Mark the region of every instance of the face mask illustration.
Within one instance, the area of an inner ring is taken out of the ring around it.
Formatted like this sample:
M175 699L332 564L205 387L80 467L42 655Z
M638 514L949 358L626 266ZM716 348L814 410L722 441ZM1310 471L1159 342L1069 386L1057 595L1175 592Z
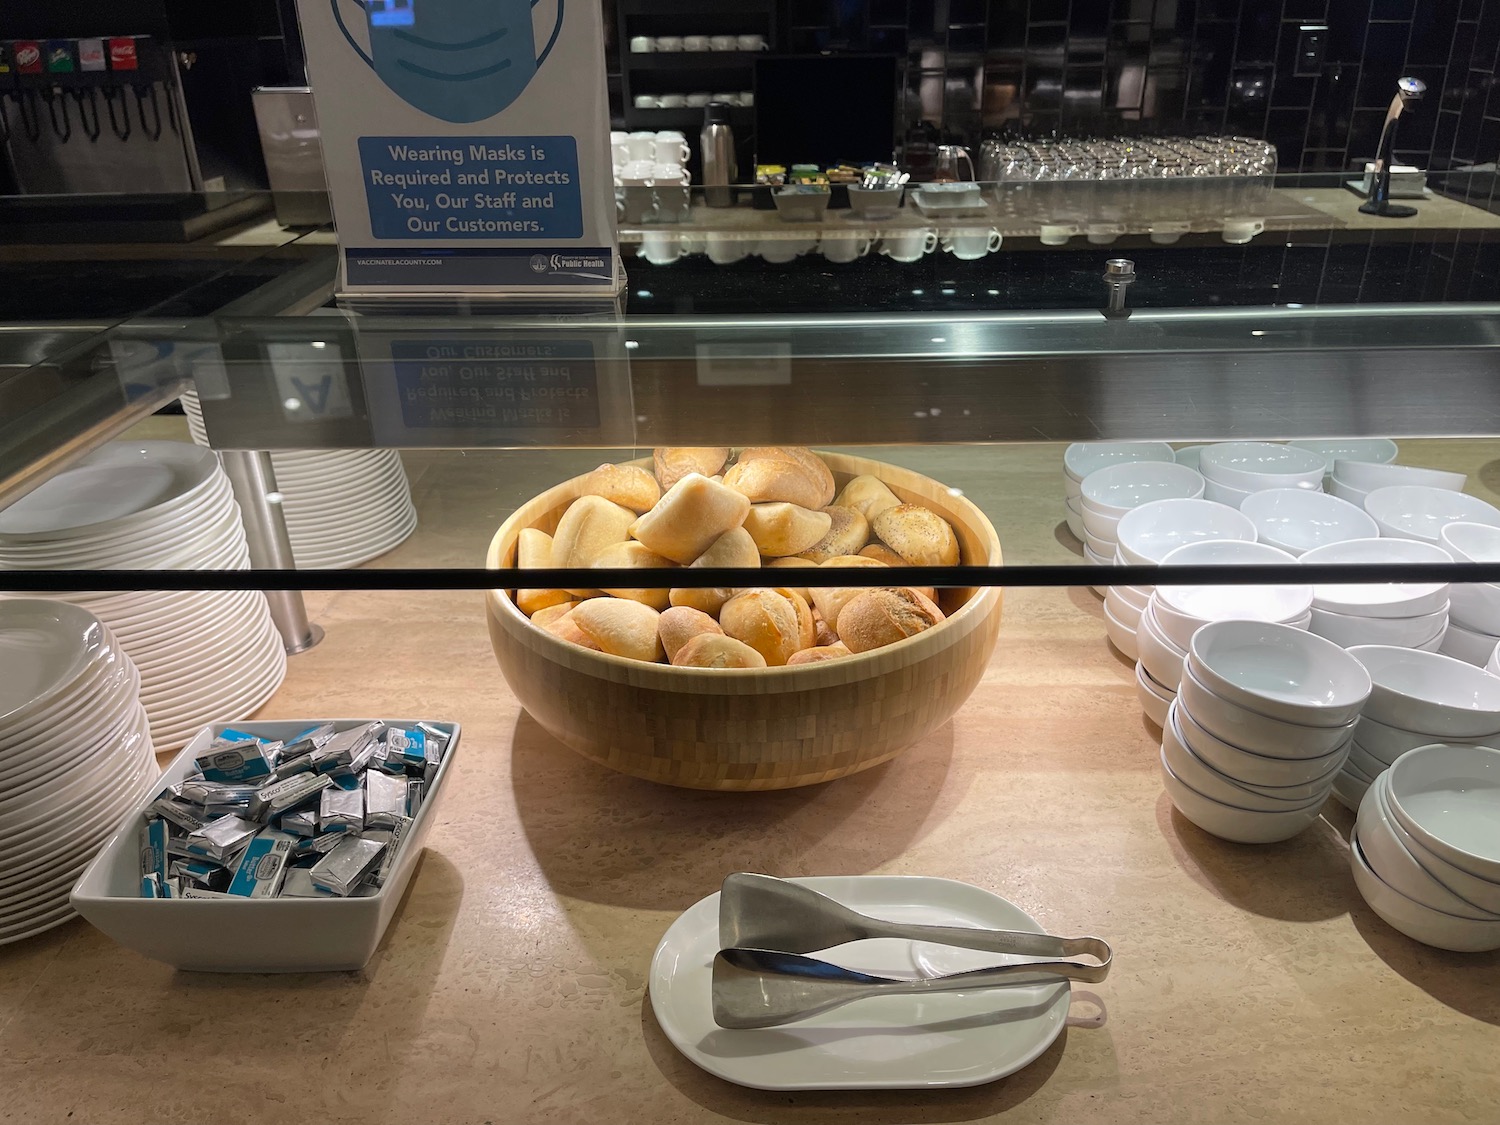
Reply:
M364 51L346 23L340 5L348 0L330 0L334 16L347 41L393 93L421 112L451 123L469 123L489 118L505 110L521 94L553 48L562 27L564 0L556 0L557 14L551 36L538 55L531 10L540 0L354 0L363 10L370 51Z

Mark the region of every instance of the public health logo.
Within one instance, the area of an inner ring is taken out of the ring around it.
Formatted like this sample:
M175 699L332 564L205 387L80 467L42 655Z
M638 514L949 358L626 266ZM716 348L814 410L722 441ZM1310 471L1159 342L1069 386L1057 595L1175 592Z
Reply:
M542 274L548 272L551 264L549 257L544 254L535 254L530 259L530 267L532 271L538 274Z

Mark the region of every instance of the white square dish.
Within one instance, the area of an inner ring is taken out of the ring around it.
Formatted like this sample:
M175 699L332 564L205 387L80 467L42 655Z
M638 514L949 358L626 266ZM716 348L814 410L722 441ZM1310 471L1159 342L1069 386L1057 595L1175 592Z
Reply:
M289 739L312 726L331 721L339 731L367 723L370 719L304 719L212 725L204 728L167 767L157 785L119 827L74 886L70 900L74 910L115 941L150 958L183 970L225 972L295 972L356 970L370 960L403 897L415 869L461 737L461 724L440 721L453 732L435 777L426 791L389 881L372 895L346 898L192 899L150 899L140 897L139 829L145 822L144 810L162 788L195 773L195 757L228 725L270 737ZM418 719L385 719L392 726L412 727Z

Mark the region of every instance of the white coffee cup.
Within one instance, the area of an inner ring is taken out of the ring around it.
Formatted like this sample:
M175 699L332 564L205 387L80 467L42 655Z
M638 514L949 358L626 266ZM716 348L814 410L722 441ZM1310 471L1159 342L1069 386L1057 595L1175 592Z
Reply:
M660 134L655 138L653 157L658 164L685 164L688 160L691 153L685 140L668 137Z
M631 39L629 45L631 53L652 53L655 49L654 41L649 36L636 36Z
M757 34L737 35L736 40L737 49L741 51L761 51L767 49L768 44L764 36Z
M686 97L682 94L664 94L659 97L658 102L661 109L674 109L686 107Z
M697 92L686 95L686 102L687 106L695 108L700 108L708 105L711 100L712 95L705 92Z
M754 92L750 90L742 91L738 94L738 104L745 107L752 107L755 103L755 99Z
M934 231L928 229L893 232L886 234L883 238L880 252L898 261L909 262L918 261L937 247L938 237Z
M710 46L713 51L733 51L738 49L738 44L737 37L733 35L715 35L710 38Z
M644 161L655 162L657 134L651 131L637 131L629 134L626 141L627 150L630 162Z
M744 239L722 234L708 234L705 240L705 251L710 259L717 264L731 264L745 259L751 252L752 243Z
M682 41L684 50L692 52L703 52L711 49L709 37L701 35L691 35L683 37Z
M712 101L723 103L729 105L737 105L741 104L737 93L731 92L720 92L712 94Z
M816 246L816 242L811 240L789 239L766 239L758 243L757 250L760 257L768 262L779 264L790 262L796 258L813 250Z
M655 221L657 214L656 189L647 182L637 182L625 180L617 192L617 212L622 222L633 225Z
M1221 236L1225 242L1233 244L1245 244L1264 231L1264 221L1256 219L1234 219L1225 221L1222 231Z
M838 263L847 263L852 262L868 254L872 245L872 239L862 234L854 232L836 232L825 235L821 244L821 252L828 261Z
M684 44L681 36L660 36L655 39L655 49L660 53L682 52Z
M958 258L964 260L977 260L999 249L1002 243L1002 235L996 230L975 228L956 230L943 240L944 248Z
M659 162L652 166L652 178L657 185L685 185L690 182L689 174L682 164L675 162Z
M618 173L622 183L647 184L654 182L655 163L650 158L642 160L633 160L621 166Z
M663 265L678 261L685 253L685 247L675 232L659 231L647 231L643 236L639 254L654 264Z
M659 100L656 95L643 94L633 96L633 102L635 109L652 109L659 108Z
M630 158L627 133L618 131L612 131L610 137L612 156L612 161L616 169L629 162Z

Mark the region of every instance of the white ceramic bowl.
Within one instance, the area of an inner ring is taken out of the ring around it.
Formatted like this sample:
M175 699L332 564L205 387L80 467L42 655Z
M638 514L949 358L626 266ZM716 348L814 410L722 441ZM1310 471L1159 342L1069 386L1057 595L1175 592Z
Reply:
M1357 770L1363 778L1372 779L1379 776L1388 768L1389 763L1380 761L1359 745L1357 733L1355 739L1350 746L1346 767L1351 767Z
M1325 493L1298 488L1276 488L1257 492L1243 501L1240 511L1254 523L1258 540L1297 555L1328 544L1378 536L1378 528L1373 519L1358 507Z
M1381 808L1392 830L1405 849L1413 856L1422 867L1446 888L1464 900L1485 911L1500 914L1500 883L1479 878L1449 863L1428 848L1408 831L1391 813L1388 796L1388 781L1381 778L1378 793Z
M1370 677L1363 665L1334 642L1288 626L1264 621L1224 620L1204 625L1191 639L1187 663L1197 678L1217 696L1259 714L1304 726L1345 728L1356 719L1372 688Z
M1452 617L1462 625L1473 630L1500 635L1500 584L1472 583L1455 583L1451 595L1453 599ZM1445 526L1439 533L1440 545L1458 562L1483 563L1500 562L1500 528L1485 523L1457 522Z
M1144 504L1163 499L1202 497L1205 479L1196 471L1174 463L1148 462L1132 462L1108 466L1092 473L1081 483L1084 516L1092 510L1102 515L1113 517L1117 520L1129 511Z
M1370 783L1357 777L1346 771L1341 773L1335 777L1331 793L1337 801L1352 812L1356 812L1359 804Z
M1166 722L1167 714L1175 695L1165 692L1161 685L1155 683L1139 662L1136 671L1137 694L1146 717L1158 727L1162 727Z
M1500 733L1500 678L1472 665L1444 655L1391 646L1358 646L1347 650L1364 664L1372 677L1373 689L1363 715L1392 727L1449 738L1470 739Z
M1121 621L1111 610L1107 598L1104 608L1106 633L1109 639L1120 652L1132 661L1138 659L1138 654L1135 629Z
M1326 485L1328 493L1340 499L1350 502L1363 510L1364 502L1370 491L1359 489L1341 480L1336 476L1327 477Z
M1443 607L1450 600L1448 583L1407 583L1373 582L1353 584L1314 584L1313 608L1363 617L1411 617L1433 612ZM1377 566L1410 563L1444 564L1451 561L1443 547L1407 539L1365 538L1318 547L1305 553L1300 559L1303 565L1348 564Z
M1302 440L1288 441L1288 445L1308 450L1323 456L1325 463L1325 475L1332 474L1335 462L1340 459L1385 464L1393 462L1399 451L1395 442L1385 438L1352 438L1350 439Z
M1065 516L1065 523L1070 533L1078 541L1083 542L1086 533L1081 514L1069 508Z
M1085 510L1082 518L1085 530L1084 541L1088 548L1101 558L1108 558L1113 566L1116 545L1112 537L1116 521Z
M1133 462L1175 462L1171 446L1163 442L1091 442L1071 444L1064 452L1064 474L1076 482L1081 482L1094 471L1115 464Z
M1238 540L1254 542L1257 535L1253 523L1231 507L1202 498L1156 500L1132 510L1122 517L1117 528L1118 547L1124 562L1139 565L1159 563L1175 548L1201 540Z
M1401 756L1389 769L1386 795L1391 814L1423 845L1453 865L1485 881L1500 882L1500 751L1486 746L1441 744L1417 748Z
M1484 669L1500 641L1500 636L1479 632L1466 628L1455 621L1451 621L1438 647L1439 652Z
M1416 648L1435 639L1448 627L1448 613L1446 606L1436 612L1415 617L1393 618L1376 618L1344 614L1321 609L1315 604L1312 609L1311 632L1346 648L1363 645L1387 645Z
M1313 597L1311 586L1290 583L1286 585L1158 586L1152 598L1166 611L1157 618L1165 634L1184 649L1198 627L1213 620L1236 619L1294 622L1307 616ZM1265 544L1236 541L1202 541L1174 549L1163 559L1163 566L1185 565L1294 564L1296 560L1286 552ZM1288 576L1295 583L1295 573Z
M1138 629L1140 617L1144 610L1126 601L1119 594L1120 587L1110 586L1105 597L1105 608L1108 614L1123 626L1133 632Z
M1341 750L1353 734L1353 723L1345 727L1313 727L1299 725L1256 713L1218 696L1194 674L1186 664L1177 688L1185 709L1207 731L1228 744L1263 756L1287 759L1322 758Z
M1182 676L1186 651L1166 638L1156 620L1152 609L1148 608L1141 616L1136 635L1139 659L1147 671L1159 684L1175 690Z
M1443 741L1469 741L1466 739L1457 739L1450 735L1440 736L1425 732L1411 731L1382 722L1366 714L1362 714L1355 727L1356 742L1369 754L1388 766L1403 754L1412 749Z
M1271 843L1288 839L1304 830L1318 818L1322 802L1313 803L1304 808L1288 812L1264 812L1236 807L1215 801L1193 789L1175 775L1163 759L1161 767L1164 785L1175 807L1189 820L1203 830L1223 839L1241 843Z
M1456 916L1500 923L1500 915L1482 909L1451 891L1422 866L1396 835L1392 817L1388 812L1381 794L1389 784L1383 775L1376 779L1364 796L1358 810L1357 826L1365 859L1374 873L1393 889L1431 909Z
M1254 493L1249 490L1236 488L1206 479L1205 484L1204 499L1238 510L1245 499Z
M1450 587L1450 616L1454 622L1470 632L1487 634L1500 637L1500 584L1474 583L1453 583Z
M1274 488L1290 487L1320 490L1325 472L1325 463L1322 456L1307 450L1285 445L1263 442L1225 442L1211 446L1200 453L1200 470L1206 478L1218 484L1251 492Z
M1102 567L1112 567L1114 564L1111 558L1096 552L1085 540L1084 549L1084 554L1086 559L1091 565ZM1102 597L1102 588L1100 591Z
M1174 452L1174 459L1176 463L1184 465L1200 472L1200 459L1202 450L1208 447L1207 444L1197 444L1177 448Z
M224 726L205 727L177 757L79 879L69 900L78 913L115 941L146 956L181 969L221 972L300 972L360 969L369 961L402 900L420 858L426 834L438 816L438 800L459 746L461 728L445 722L454 731L448 750L415 818L389 881L369 897L322 899L167 900L141 898L138 835L145 808L163 786L183 779L194 769L194 760ZM253 732L286 739L325 719L297 721L254 721L246 723ZM332 720L343 729L369 720ZM406 726L416 720L391 719Z
M1231 777L1216 770L1193 753L1176 721L1176 706L1175 702L1163 727L1161 753L1166 764L1180 780L1208 798L1233 806L1264 812L1285 812L1303 808L1314 803L1321 804L1326 798L1331 779L1323 789L1309 797L1280 798L1265 795L1264 791L1247 789Z
M1350 746L1343 746L1320 758L1298 759L1275 758L1243 750L1217 737L1199 724L1183 701L1176 706L1178 729L1186 746L1200 759L1220 773L1251 789L1271 795L1285 794L1288 799L1303 797L1310 799L1319 792L1326 793L1328 786L1346 762Z
M1500 510L1473 496L1441 488L1403 485L1376 489L1365 498L1364 509L1374 518L1382 536L1412 539L1439 545L1441 530L1449 523L1470 522L1500 526Z
M1146 587L1127 585L1118 585L1110 587L1118 602L1134 609L1137 615L1146 608L1154 591L1152 587ZM1117 556L1116 565L1121 565Z
M1491 655L1485 666L1486 670L1493 675L1500 676L1500 644Z
M1361 460L1336 459L1332 471L1333 478L1353 488L1367 492L1390 486L1422 486L1461 492L1468 479L1464 474Z
M1350 838L1351 866L1357 888L1372 910L1391 926L1407 936L1428 945L1457 952L1481 952L1500 948L1500 922L1487 922L1457 917L1432 910L1398 892L1373 872L1362 850L1357 829Z

